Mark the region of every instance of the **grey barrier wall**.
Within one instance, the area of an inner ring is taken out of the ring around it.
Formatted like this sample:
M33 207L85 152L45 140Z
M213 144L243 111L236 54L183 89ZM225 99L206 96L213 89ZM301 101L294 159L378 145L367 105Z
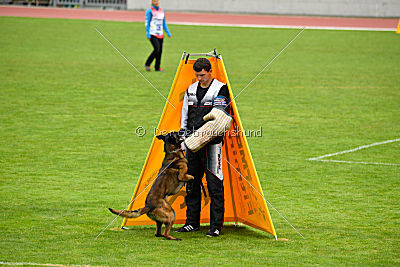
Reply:
M52 5L57 6L70 6L89 7L112 8L115 9L126 9L126 0L50 0ZM37 0L30 0L33 1L39 1Z
M60 6L67 5L76 5L83 6L84 2L83 1L85 0L53 0L54 5L62 5Z
M99 7L98 6L109 8L108 7L119 9L126 9L126 0L85 0L85 6Z
M251 0L247 1L239 0L161 0L160 5L168 11L186 11L244 13L271 14L304 15L344 16L369 17L400 17L400 0ZM144 10L150 7L151 0L127 0L127 9L134 10Z
M112 9L125 10L127 5L126 0L0 0L0 4L16 4L32 6L43 6L66 7L86 7L106 9Z

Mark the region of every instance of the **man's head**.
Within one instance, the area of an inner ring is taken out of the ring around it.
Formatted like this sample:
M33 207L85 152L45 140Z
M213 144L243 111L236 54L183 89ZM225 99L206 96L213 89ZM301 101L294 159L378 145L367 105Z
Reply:
M209 60L205 58L200 58L196 60L193 66L193 67L196 77L199 81L201 86L204 87L208 87L212 80L212 76L211 75L212 71L211 64Z
M159 5L159 0L152 0L152 5L156 6L157 8Z

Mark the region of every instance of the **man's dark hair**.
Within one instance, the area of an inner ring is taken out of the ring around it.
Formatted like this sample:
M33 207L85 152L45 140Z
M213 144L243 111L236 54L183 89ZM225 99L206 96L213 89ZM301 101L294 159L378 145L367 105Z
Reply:
M194 71L199 72L203 70L203 69L208 72L211 70L211 64L209 60L205 58L198 58L195 62L193 66Z

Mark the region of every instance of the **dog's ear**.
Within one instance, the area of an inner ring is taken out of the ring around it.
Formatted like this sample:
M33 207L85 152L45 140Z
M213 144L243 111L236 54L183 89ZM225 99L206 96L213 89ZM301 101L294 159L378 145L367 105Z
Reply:
M163 135L157 135L156 137L160 140L166 141L165 140L165 136Z
M174 132L170 133L169 143L175 144L178 145L184 140L182 139L181 141L181 138L178 132Z
M169 134L167 140L168 143L172 144L176 144L176 138L173 136L175 135Z

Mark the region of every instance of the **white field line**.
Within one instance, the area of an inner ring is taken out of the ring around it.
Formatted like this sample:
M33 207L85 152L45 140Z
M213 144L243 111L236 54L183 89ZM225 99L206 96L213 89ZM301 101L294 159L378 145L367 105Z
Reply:
M400 166L400 164L388 163L367 162L357 162L349 161L333 160L329 160L323 159L334 156L353 152L357 151L371 147L400 141L400 137L396 139L388 140L380 142L373 143L368 145L364 145L353 149L342 151L321 156L307 159L313 161L334 162L344 163L363 164L386 165L395 166Z
M32 266L50 266L67 267L90 267L90 265L70 265L56 264L48 263L44 264L40 263L24 262L6 262L0 261L0 265L4 265L19 266L29 265Z
M350 161L334 160L318 160L316 161L327 162L334 162L341 163L358 164L375 165L381 165L396 166L400 166L400 164L389 163L385 163L369 162L358 162Z
M169 24L181 25L198 26L212 26L235 27L239 27L262 28L275 28L282 29L280 28L289 29L298 29L303 26L305 29L328 30L341 30L364 31L396 31L396 28L379 28L357 27L345 27L323 26L312 26L290 25L278 25L246 24L240 24L218 23L203 23L183 22L169 22Z

